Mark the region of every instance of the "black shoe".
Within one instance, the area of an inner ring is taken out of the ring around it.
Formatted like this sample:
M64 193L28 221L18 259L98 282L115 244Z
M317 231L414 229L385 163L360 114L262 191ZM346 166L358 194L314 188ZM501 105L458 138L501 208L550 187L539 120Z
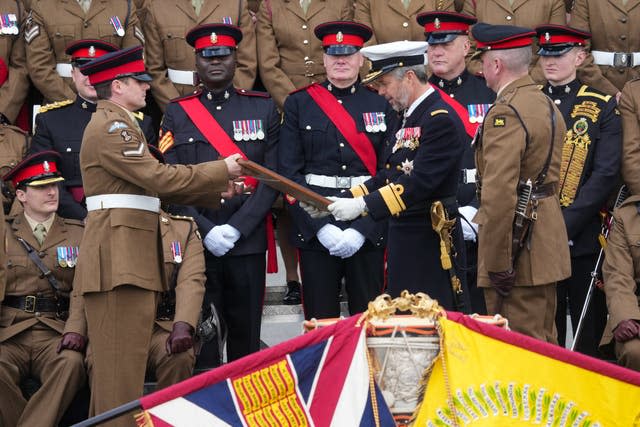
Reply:
M290 305L296 305L301 303L301 298L300 283L296 281L289 281L287 284L287 291L283 299L283 304Z

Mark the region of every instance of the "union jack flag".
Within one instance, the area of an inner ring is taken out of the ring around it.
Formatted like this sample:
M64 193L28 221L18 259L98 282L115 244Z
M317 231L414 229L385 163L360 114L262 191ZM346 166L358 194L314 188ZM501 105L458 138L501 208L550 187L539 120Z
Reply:
M138 425L144 427L187 426L191 427L204 426L211 427L234 426L286 427L311 426L321 427L396 426L388 408L373 379L367 357L364 328L357 324L357 315L238 360L165 389L141 398L140 402L144 411L136 416Z

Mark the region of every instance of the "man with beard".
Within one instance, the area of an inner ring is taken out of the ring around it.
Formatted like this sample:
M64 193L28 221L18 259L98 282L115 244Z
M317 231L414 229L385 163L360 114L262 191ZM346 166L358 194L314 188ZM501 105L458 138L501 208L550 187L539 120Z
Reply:
M425 69L427 43L406 41L389 43L366 48L361 51L372 62L371 70L363 82L370 84L389 101L395 110L402 113L402 123L383 159L384 165L376 176L351 189L352 198L338 198L328 208L335 218L341 221L353 220L364 214L377 221L389 219L388 245L388 292L396 297L404 288L412 292L425 292L449 310L467 311L469 306L464 277L457 277L456 267L464 264L464 249L460 226L456 216L458 207L456 200L461 160L466 138L463 124L451 106L447 104L429 83ZM443 226L446 220L447 226L436 233L435 226Z

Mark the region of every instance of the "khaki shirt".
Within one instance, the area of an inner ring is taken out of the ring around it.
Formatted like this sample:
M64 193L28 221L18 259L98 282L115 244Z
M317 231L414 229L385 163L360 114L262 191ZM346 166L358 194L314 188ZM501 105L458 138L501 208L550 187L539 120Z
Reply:
M435 10L444 11L455 11L454 0L411 0L408 9L404 7L403 0L356 0L354 20L370 27L373 31L373 36L365 45L372 45L404 40L425 41L424 27L417 23L416 18L418 14Z
M513 25L532 29L540 25L547 24L566 25L566 16L564 0L514 0L511 6L509 0L466 0L464 6L463 13L474 16L481 22L497 25ZM545 84L546 80L538 63L538 58L535 54L532 63L531 77L537 82ZM483 70L479 59L474 59L468 63L468 68L471 73L478 74ZM538 50L536 42L532 47L534 54Z
M47 101L59 101L75 98L75 90L71 78L63 78L56 71L56 64L61 63L69 63L70 57L65 54L65 49L71 42L82 39L99 39L114 44L120 48L124 48L144 43L144 36L137 16L135 3L130 0L92 0L89 10L85 13L76 0L33 0L30 16L26 25L25 34L27 61L31 80ZM118 17L125 32L122 37L117 34L110 20L114 15Z
M270 0L261 2L257 18L257 40L260 77L265 87L281 110L289 93L312 83L324 81L326 76L323 62L321 41L314 35L314 28L318 25L330 21L353 20L353 0L312 0L306 15L303 11L298 0Z
M221 192L226 190L228 179L226 164L222 161L208 162L196 165L167 165L159 163L149 152L143 135L126 110L111 101L99 100L97 108L85 130L80 153L84 190L87 197L106 194L119 194L159 196L168 203L176 203L214 208L219 206ZM80 293L108 291L120 285L131 285L158 292L165 290L165 280L162 265L162 246L160 242L158 213L138 209L116 208L89 211L86 219L87 229L82 244L82 254L77 267L77 286Z
M552 156L545 183L555 183L557 187L564 136L566 130L562 115L555 106L540 90L528 75L512 82L502 89L482 124L482 134L476 139L476 166L481 185L479 209L473 221L479 225L478 238L478 285L484 287L490 286L488 272L501 272L509 270L512 265L512 229L517 199L516 189L519 181L530 179L533 183L544 166L552 140L550 105L554 112L556 121ZM521 251L516 267L516 286L546 285L567 278L570 274L570 261L568 241L558 196L540 199L537 211L538 218L532 230L529 250L526 246Z
M9 0L0 0L0 11L4 14L14 14L18 20L17 24L20 34L0 34L0 60L4 62L8 70L7 80L0 83L0 113L4 114L11 122L14 122L26 98L29 87L28 73L26 61L23 33L26 16L21 1Z
M243 36L237 51L237 67L234 77L234 86L243 89L252 90L257 73L256 38L254 25L245 0L204 0L200 14L196 15L191 0L155 0L149 3L145 20L143 24L146 38L145 57L147 68L154 80L151 84L154 97L163 111L170 100L194 92L195 85L174 84L168 77L167 70L195 71L195 59L194 48L187 43L185 37L188 31L202 24L221 22L230 18L232 24L240 26Z
M23 130L15 126L5 125L0 125L0 176L3 176L19 162L23 159L29 144L29 137ZM3 193L2 198L3 205L6 210L10 208L11 201Z
M609 316L606 328L600 345L609 344L613 339L613 331L622 320L633 319L640 321L640 302L637 285L640 280L640 217L637 204L640 200L640 196L632 196L623 203L619 208L614 211L614 225L608 237L603 266L604 291L605 291Z
M158 325L167 331L171 332L173 323L179 321L186 322L196 328L204 296L206 279L205 272L204 249L199 235L197 231L198 227L193 219L189 217L177 217L162 213L160 217L160 230L162 237L163 253L165 276L169 281L166 287L175 287L175 313L173 321L157 321ZM172 247L177 241L180 245L181 257L177 260ZM175 283L171 283L171 279L175 277Z
M48 280L42 276L41 271L28 256L26 250L16 238L20 237L37 251L44 265L51 270L62 291L71 292L75 271L75 267L61 266L57 251L59 247L79 247L83 232L83 226L81 221L65 219L55 216L42 246L38 243L23 213L15 217L6 219L4 238L7 261L7 272L6 289L0 294L4 296L17 296L36 295L50 298L54 298L54 291ZM3 305L0 317L0 343L38 323L42 323L61 333L66 332L76 332L86 336L86 326L82 307L72 304L66 326L63 321L55 317L55 313L30 313Z

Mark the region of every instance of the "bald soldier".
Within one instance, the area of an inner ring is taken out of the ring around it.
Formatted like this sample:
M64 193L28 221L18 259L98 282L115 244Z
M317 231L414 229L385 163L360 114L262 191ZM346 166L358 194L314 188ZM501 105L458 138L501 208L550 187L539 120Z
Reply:
M222 23L236 25L242 29L242 43L237 50L237 70L234 76L234 86L241 89L252 90L257 73L256 44L255 28L244 0L155 0L150 2L143 26L146 38L145 51L147 68L153 79L151 83L151 92L163 112L170 100L193 92L198 84L196 73L194 68L195 58L194 49L186 42L185 35L190 29L208 23Z
M567 233L557 195L563 137L566 130L562 115L551 100L544 95L528 74L532 54L531 45L535 32L521 27L479 23L473 27L472 32L482 56L483 73L488 86L497 93L497 99L487 115L475 140L477 173L476 178L479 191L480 207L473 221L479 225L478 286L484 288L488 314L499 313L508 318L512 329L541 340L557 343L555 323L556 301L556 282L570 276L570 263ZM531 221L536 215L535 228Z
M221 193L227 189L229 179L241 174L236 155L223 160L189 166L160 164L148 151L145 139L131 112L143 107L151 78L145 70L140 46L107 54L81 67L82 73L88 76L98 95L97 109L85 131L80 156L84 188L87 199L87 231L82 241L83 255L77 267L77 292L83 296L89 336L93 349L92 392L90 414L100 413L139 397L142 393L149 348L155 320L157 294L164 291L162 247L159 243L159 196L172 203L196 204L214 208L219 205ZM113 425L132 425L128 418L114 421ZM179 335L192 334L192 330L180 330Z

